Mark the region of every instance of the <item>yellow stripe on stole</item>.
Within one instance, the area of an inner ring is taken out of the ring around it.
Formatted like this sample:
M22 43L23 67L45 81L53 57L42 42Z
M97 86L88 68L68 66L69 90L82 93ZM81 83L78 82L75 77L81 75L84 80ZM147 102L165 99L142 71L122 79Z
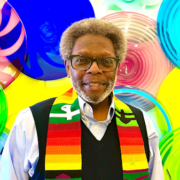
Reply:
M81 170L82 169L81 164L82 163L47 163L45 164L45 168L46 172L48 170Z
M146 161L146 155L144 154L122 154L122 158L123 162L130 162L132 159L133 158L136 162L141 161Z
M65 163L75 163L73 162L77 163L80 163L81 161L81 154L77 154L73 155L69 154L71 155L60 155L46 154L46 155L45 159L46 163L60 163L58 162Z
M146 155L144 154L132 154L128 155L122 155L123 169L124 170L133 170L148 169L148 164L146 159Z
M135 162L135 164L126 163L124 162L122 166L123 166L123 170L129 171L130 170L137 170L148 169L148 166L147 162L143 161L144 162Z

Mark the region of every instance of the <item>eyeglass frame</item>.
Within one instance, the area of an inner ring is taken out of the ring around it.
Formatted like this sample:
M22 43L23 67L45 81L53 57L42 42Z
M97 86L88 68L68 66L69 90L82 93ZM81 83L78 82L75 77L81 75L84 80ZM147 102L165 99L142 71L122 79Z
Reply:
M116 71L118 64L118 63L120 59L116 57L108 57L94 58L89 57L80 55L69 55L67 56L68 60L70 60L71 61L71 65L73 69L81 71L86 71L91 68L93 62L95 61L96 62L99 69L103 72L112 72ZM77 56L89 58L91 61L91 63L88 69L84 70L75 69L72 64L72 59L74 57L79 57ZM116 67L114 71L102 71L99 66L98 61L99 59L103 59L101 58L112 58L116 60Z

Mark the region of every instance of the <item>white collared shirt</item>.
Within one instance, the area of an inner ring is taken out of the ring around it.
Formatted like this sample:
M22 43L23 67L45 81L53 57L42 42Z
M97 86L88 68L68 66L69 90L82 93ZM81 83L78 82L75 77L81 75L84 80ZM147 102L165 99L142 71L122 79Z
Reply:
M106 120L102 121L98 121L94 119L93 112L93 111L92 107L79 96L78 95L79 104L80 108L81 118L84 123L88 128L94 136L96 139L100 141L103 137L106 131L107 127L111 121L113 117L115 109L114 100L115 99L111 97L112 100L110 106L107 116Z
M30 175L32 177L35 171L39 156L38 140L36 128L33 116L30 108L26 108L19 113L11 130L5 145L4 149L0 163L1 163L0 168L0 180L28 180ZM158 143L158 136L149 117L144 113L143 114L147 130L148 137L150 149L150 159L149 164L150 176L150 180L164 180L161 159L159 151ZM87 117L86 121L83 117L83 121L90 130L93 135L99 140L102 138L114 114L114 109L114 102L113 97L107 118L105 121L98 122L93 118L93 114L92 109L89 104L84 102L81 98L79 98L80 110L83 116ZM98 128L98 132L96 131Z

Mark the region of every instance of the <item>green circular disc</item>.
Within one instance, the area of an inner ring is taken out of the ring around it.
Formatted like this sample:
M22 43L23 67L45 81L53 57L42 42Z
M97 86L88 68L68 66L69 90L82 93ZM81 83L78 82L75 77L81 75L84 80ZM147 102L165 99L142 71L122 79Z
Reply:
M159 146L161 156L162 160L163 166L164 175L166 180L178 180L180 176L180 139L180 128L177 129L170 132L160 141Z
M5 95L1 86L0 87L0 137L5 127L7 119L8 114L8 110L7 103Z

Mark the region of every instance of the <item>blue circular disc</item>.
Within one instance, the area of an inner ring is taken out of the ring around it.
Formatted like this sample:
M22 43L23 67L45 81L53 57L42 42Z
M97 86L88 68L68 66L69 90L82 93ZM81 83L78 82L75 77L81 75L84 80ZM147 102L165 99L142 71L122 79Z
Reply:
M180 1L174 0L163 0L163 1L160 7L157 20L157 31L160 44L164 52L170 61L176 66L180 69L180 34L179 36L180 28Z
M160 111L163 116L163 118L160 117L162 116L152 116L153 123L155 128L158 133L160 139L166 134L172 130L171 124L168 115L163 107L159 101L152 95L144 90L141 89L136 87L130 86L115 86L114 91L114 93L117 98L123 102L139 108L144 111L152 115L151 112L151 108L156 107ZM165 125L166 126L159 126L158 122Z
M64 30L76 21L78 21L86 18L95 17L94 11L92 6L89 0L78 1L70 0L66 1L54 0L37 0L39 1L31 0L9 0L8 3L15 9L23 24L25 28L27 37L27 56L26 63L23 59L19 59L20 63L24 67L22 72L32 78L40 80L53 80L62 78L66 76L66 72L64 64L64 60L62 60L59 51L59 45L61 36Z
M144 93L149 95L147 96L154 98L152 99L156 99L153 95L142 89L134 86L126 85L119 85L114 87L115 92L117 91L115 90L120 90L124 93L120 93L116 94L116 97L123 102L139 108L147 112L148 111L154 108L155 106L155 104L147 98L142 96L141 94L133 93L134 90L137 90L139 92L144 92ZM124 92L122 91L126 90L126 92ZM131 93L129 92L132 91Z

